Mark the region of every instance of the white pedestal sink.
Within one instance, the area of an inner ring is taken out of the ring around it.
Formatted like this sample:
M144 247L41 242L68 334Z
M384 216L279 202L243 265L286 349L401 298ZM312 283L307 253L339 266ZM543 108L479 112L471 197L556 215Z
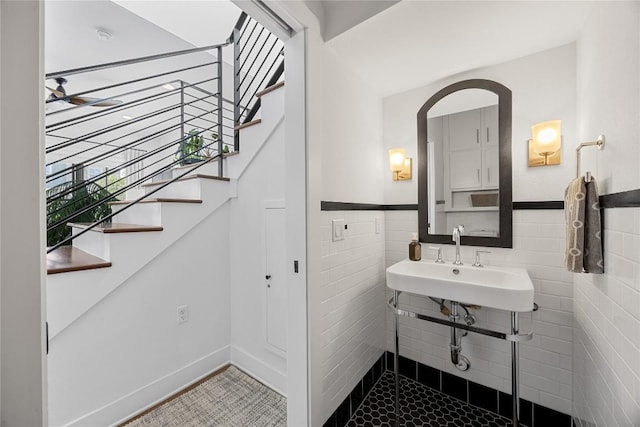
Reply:
M399 400L399 316L405 316L436 323L451 327L451 346L452 362L462 371L470 368L469 360L460 354L461 349L459 329L509 341L511 342L512 422L513 427L519 427L519 343L532 339L532 333L520 334L519 330L518 313L534 311L534 288L526 269L488 266L481 267L436 263L432 261L418 261L402 260L386 270L387 286L394 291L394 296L389 302L389 307L394 311L395 325L395 412L397 421L400 413ZM511 332L507 333L490 330L458 322L457 310L459 303L473 304L511 312ZM399 308L399 296L403 292L450 301L451 309L448 320Z
M495 267L491 266L475 267L468 265L438 264L431 261L417 261L403 260L386 269L387 287L397 291L494 308L515 312L528 312L533 309L534 287L526 270L522 268Z

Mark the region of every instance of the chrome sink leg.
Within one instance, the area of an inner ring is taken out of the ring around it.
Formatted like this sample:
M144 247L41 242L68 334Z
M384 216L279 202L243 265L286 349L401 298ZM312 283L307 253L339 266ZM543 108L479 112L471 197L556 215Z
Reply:
M516 340L511 342L512 364L512 397L513 419L513 427L519 427L519 353L519 344ZM518 312L511 312L511 331L512 335L518 335L519 331Z
M451 361L454 365L458 365L459 361L459 355L461 347L461 337L462 331L460 335L455 327L450 327L451 331L450 332L451 336L450 341ZM457 323L459 317L458 312L458 303L452 300L450 304L450 309L449 320Z
M395 323L395 342L394 363L395 385L395 426L398 427L400 426L400 417L399 398L400 394L399 375L399 316L396 310L394 314ZM393 302L394 308L398 309L398 302L400 291L394 291Z

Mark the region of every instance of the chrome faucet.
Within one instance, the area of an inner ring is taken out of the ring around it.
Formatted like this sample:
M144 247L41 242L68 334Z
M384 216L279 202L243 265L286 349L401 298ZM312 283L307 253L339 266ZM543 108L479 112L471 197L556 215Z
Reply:
M455 265L461 265L463 264L460 259L460 240L461 236L464 232L464 225L461 224L453 228L452 237L452 241L454 241L456 245L456 257L454 262L452 263Z

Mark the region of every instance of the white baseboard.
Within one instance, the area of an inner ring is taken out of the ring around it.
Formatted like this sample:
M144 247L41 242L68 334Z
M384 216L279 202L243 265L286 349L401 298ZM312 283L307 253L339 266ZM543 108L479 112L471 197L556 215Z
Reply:
M231 363L246 372L251 376L286 397L286 389L287 381L286 374L278 371L241 349L235 346L230 346L231 350Z
M226 346L201 358L140 388L66 424L66 426L79 427L116 425L127 420L162 401L213 372L228 364L230 360L230 346Z

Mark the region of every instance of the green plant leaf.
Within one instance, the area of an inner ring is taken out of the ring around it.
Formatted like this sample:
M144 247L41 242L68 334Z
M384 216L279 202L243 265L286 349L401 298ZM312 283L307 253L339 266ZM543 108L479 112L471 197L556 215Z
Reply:
M92 183L88 184L72 192L66 196L58 198L47 205L47 224L48 226L66 218L66 222L79 222L92 223L101 220L112 212L109 202L115 199L110 192L98 184ZM47 245L52 246L62 241L71 235L71 228L64 223L52 229L47 231ZM73 182L67 182L50 188L46 193L47 198L53 197L66 191L74 186ZM73 214L98 201L102 201L98 205L86 212L76 215Z

